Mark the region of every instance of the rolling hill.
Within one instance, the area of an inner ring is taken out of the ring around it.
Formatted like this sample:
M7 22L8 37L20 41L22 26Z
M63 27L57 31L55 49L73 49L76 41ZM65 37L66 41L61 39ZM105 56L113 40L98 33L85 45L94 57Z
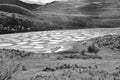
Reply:
M19 14L28 16L32 17L30 16L34 16L34 14L29 10L23 7L17 5L9 4L0 4L0 10L6 12Z
M40 5L35 4L31 4L25 3L19 0L0 0L0 4L12 4L17 5L23 7L24 7L31 10L36 8L40 6Z
M120 3L118 0L111 1L113 0L105 0L107 1L100 0L96 1L98 0L83 0L85 1L81 0L68 0L67 2L63 2L55 1L51 3L44 5L41 6L36 9L35 10L36 14L38 11L38 13L45 12L60 13L67 14L76 14L91 15L98 15L96 16L101 15L105 12L109 12L107 13L110 14L109 11L112 11L112 13L116 13L116 11L114 10L120 11L119 9L120 7L119 5Z
M99 0L69 0L66 2L55 1L51 3L49 3L45 5L37 5L36 7L32 7L34 4L30 4L22 2L18 0L14 1L15 0L6 0L4 1L0 1L0 3L11 2L9 3L18 5L15 7L20 9L15 10L14 6L13 4L10 10L9 10L8 6L4 6L4 8L2 8L3 6L1 8L4 12L8 12L18 14L19 12L21 16L23 16L28 19L27 20L31 21L34 26L35 27L31 29L31 31L40 30L50 30L67 29L73 29L90 28L108 28L108 27L112 28L116 27L120 27L120 9L120 5L119 7L120 1L118 0ZM31 13L35 14L35 17L30 17L33 15L29 15L29 14L33 14ZM27 4L27 8L26 5L23 4ZM28 15L30 16L28 18ZM22 7L17 7L20 6ZM31 6L29 5L33 5ZM17 2L19 3L16 3Z
M111 0L69 0L66 2L61 2L57 1L44 5L43 5L35 10L33 11L38 14L41 19L42 16L42 19L46 19L52 21L58 21L59 19L59 23L61 23L61 26L65 23L66 25L63 26L71 26L71 24L69 23L76 24L73 26L72 24L72 27L75 27L76 26L80 28L85 28L86 24L85 26L80 26L83 24L81 23L89 24L87 25L90 27L119 27L120 25L119 23L120 19L120 8L119 4L120 6L120 1L118 0L113 0L115 1ZM89 20L94 22L91 23L94 25L90 25ZM82 23L81 22L81 17L82 19ZM62 21L63 21L62 24L61 21ZM84 20L85 18L85 21L83 21ZM87 20L86 18L87 16Z

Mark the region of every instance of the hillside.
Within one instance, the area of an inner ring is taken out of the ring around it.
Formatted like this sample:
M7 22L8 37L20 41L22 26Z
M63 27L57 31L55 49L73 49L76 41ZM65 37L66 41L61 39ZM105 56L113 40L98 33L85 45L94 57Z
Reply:
M16 4L15 1L12 0L10 4L15 3L17 6L12 5L8 6L1 4L1 10L3 10L7 16L7 14L11 13L10 14L14 13L24 17L29 19L27 20L32 20L32 24L36 26L34 29L33 29L30 31L40 30L38 31L47 30L57 30L62 29L60 30L69 29L73 29L90 28L110 28L119 27L120 25L120 6L119 7L120 2L117 0L114 1L110 0L105 0L107 1L101 0L98 1L94 0L74 0L70 0L66 2L55 1L51 3L47 3L49 4L38 6L40 7L33 8L29 6L29 8L24 6L21 4L20 3L22 1L18 2L19 4ZM2 2L2 0L0 3L6 2L9 2L9 0L7 1L6 0ZM35 5L33 4L28 4L31 5ZM7 13L5 12L9 12L10 13ZM23 3L26 4L28 3ZM10 10L8 9L11 8ZM37 29L35 29L36 28L37 26ZM29 18L28 16L29 14ZM16 11L15 9L16 8Z
M0 4L12 4L24 7L31 10L36 8L40 6L40 5L35 4L31 4L25 3L19 0L0 0Z
M93 14L94 16L94 13L103 13L105 11L109 11L112 7L112 10L115 10L120 8L119 6L120 2L117 0L111 1L113 0L104 0L106 1L100 0L98 1L94 0L90 1L92 0L68 0L67 2L63 2L55 1L51 3L44 5L43 5L39 7L34 11L38 12L36 11L41 12L52 12L59 13L74 14L79 14L83 12L86 12L82 14L86 14L85 13L88 15L92 15ZM99 12L100 11L102 12Z
M55 20L56 21L58 21L56 22L62 25L60 26L69 26L83 28L90 26L89 27L119 27L120 25L119 20L120 22L120 13L119 15L120 11L120 5L119 7L120 2L117 0L114 1L110 0L105 0L107 1L101 0L97 1L95 0L89 1L91 0L78 0L72 1L74 0L70 0L66 2L61 2L57 1L44 5L43 5L40 7L34 10L35 14L36 12L40 18L40 19L44 19L47 20L45 19L52 21L53 24L56 24ZM84 25L86 26L82 26L79 24L82 24L83 23L87 24L88 23L88 26ZM88 22L86 22L90 20L91 21L93 21L92 24L92 25ZM83 21L84 22L78 21L81 20L82 17ZM71 23L75 24L74 26L70 24ZM84 19L85 19L87 18L87 19L85 22ZM75 19L73 20L70 19ZM65 23L66 25L63 24Z
M9 4L0 4L0 10L6 12L10 13L14 13L18 14L32 17L36 15L33 13L31 13L33 12L23 7L17 5Z

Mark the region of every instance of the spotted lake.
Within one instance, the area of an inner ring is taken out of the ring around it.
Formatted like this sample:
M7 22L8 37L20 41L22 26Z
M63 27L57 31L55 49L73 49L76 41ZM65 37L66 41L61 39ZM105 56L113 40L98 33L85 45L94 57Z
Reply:
M13 49L17 49L31 51L39 52L43 52L47 49L53 46L54 45L58 45L66 41L77 41L84 40L96 37L101 36L108 34L116 34L120 32L120 28L96 28L94 29L87 29L71 30L65 30L49 31L45 31L31 32L21 33L5 34L0 35L0 48L3 49L1 48Z

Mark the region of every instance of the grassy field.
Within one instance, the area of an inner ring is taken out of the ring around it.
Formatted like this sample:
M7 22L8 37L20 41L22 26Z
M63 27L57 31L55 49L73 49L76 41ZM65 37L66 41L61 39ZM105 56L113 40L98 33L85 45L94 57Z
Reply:
M88 46L86 46L86 50L81 50L80 48L80 51L75 53L65 53L53 54L37 53L22 51L10 49L0 49L0 80L119 80L120 78L120 57L119 50L120 50L119 46L120 42L119 40L120 36L118 35L112 35L114 36L109 35L107 36L91 39L90 40L81 42L81 44L87 43L91 43L92 40L92 44Z

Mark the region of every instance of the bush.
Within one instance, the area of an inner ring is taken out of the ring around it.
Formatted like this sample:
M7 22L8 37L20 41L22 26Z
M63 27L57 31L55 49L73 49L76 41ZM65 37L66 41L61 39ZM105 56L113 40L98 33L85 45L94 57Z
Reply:
M93 43L92 45L88 46L88 52L93 53L97 53L99 50L98 46L97 48Z
M84 50L83 50L79 53L84 56L85 56L86 51Z

